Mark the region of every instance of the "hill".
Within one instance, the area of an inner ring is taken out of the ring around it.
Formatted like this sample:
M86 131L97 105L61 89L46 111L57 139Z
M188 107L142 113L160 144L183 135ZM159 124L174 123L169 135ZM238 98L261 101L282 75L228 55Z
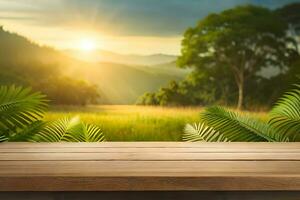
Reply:
M86 62L66 55L65 52L61 52L50 47L41 46L17 34L6 31L0 28L0 84L7 84L30 85L35 89L40 90L47 94L51 98L52 102L64 103L89 95L92 90L87 84L96 84L100 90L101 102L105 104L131 104L135 103L137 97L148 91L154 91L171 80L177 80L183 78L185 74L175 72L171 70L162 70L158 67L152 67L104 62ZM164 62L164 59L157 55L146 59L154 59L149 63ZM68 99L62 102L56 100L69 93ZM80 80L84 80L88 82L83 84Z
M180 76L175 74L169 73L162 73L158 71L157 72L147 68L129 66L120 64L112 63L100 63L89 65L89 70L79 68L75 71L80 73L76 75L97 84L101 92L101 103L106 104L134 104L137 98L146 92L152 91L153 92L157 90L160 87L166 84L171 80L179 80L183 78L183 75Z
M60 52L52 48L38 45L24 37L17 34L6 31L0 27L0 85L18 85L27 87L29 86L36 91L40 91L48 96L48 99L54 104L62 104L83 105L97 101L98 96L96 88L87 81L81 80L70 76L66 72L66 68L79 64L78 62L67 57Z
M74 58L84 61L97 63L98 62L114 63L130 65L138 65L149 66L167 63L175 61L177 57L172 55L159 54L147 55L122 54L112 52L103 50L97 50L83 54L83 52L79 50L67 50L63 52Z

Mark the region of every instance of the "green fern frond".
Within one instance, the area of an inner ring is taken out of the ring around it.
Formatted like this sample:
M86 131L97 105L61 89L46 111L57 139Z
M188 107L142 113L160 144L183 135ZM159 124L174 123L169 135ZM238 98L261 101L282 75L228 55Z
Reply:
M42 142L59 142L63 141L68 142L100 142L105 141L104 135L99 127L95 125L87 125L82 122L81 122L79 117L74 117L72 118L66 118L60 119L50 123L41 131L35 136L33 140L35 141Z
M206 126L204 123L195 124L197 123L193 124L195 125L187 124L184 129L183 141L195 142L199 141L210 142L229 142L229 140L211 127Z
M32 93L31 89L27 88L12 86L0 86L0 126L12 130L16 128L21 128L28 125L42 117L47 108L47 102L44 95L40 93Z
M0 142L4 142L8 140L8 138L4 135L0 135Z
M9 135L8 141L11 142L31 141L32 138L37 134L45 127L46 124L47 123L40 120L36 121L27 126L10 134Z
M71 141L69 134L71 130L76 131L82 131L77 127L81 127L78 125L81 123L78 117L69 118L65 118L59 119L55 121L49 123L45 126L43 130L42 130L35 136L33 140L40 142L56 142L67 141Z
M272 109L271 113L272 119L270 120L270 124L276 128L278 132L290 138L294 141L300 141L300 85L295 85L296 88L290 92L286 93L276 104L276 106Z
M277 116L285 116L294 119L300 119L300 85L295 85L296 88L291 91L286 93L283 97L279 99L274 108L272 109L271 114Z
M69 138L70 136L70 140L78 142L101 142L105 141L105 139L102 131L100 127L96 126L97 125L81 123L77 130L77 127L70 131Z
M276 133L272 127L268 124L261 121L248 116L244 116L221 107L210 107L205 110L201 115L201 119L209 126L213 128L225 137L232 141L268 141L272 142L281 141L288 141L288 138L285 137Z

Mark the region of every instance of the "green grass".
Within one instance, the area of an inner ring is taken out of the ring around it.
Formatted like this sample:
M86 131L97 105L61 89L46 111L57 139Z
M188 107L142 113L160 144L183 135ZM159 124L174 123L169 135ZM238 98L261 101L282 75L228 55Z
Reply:
M204 109L199 107L177 108L156 107L148 106L124 106L109 105L105 106L98 106L76 107L69 106L57 107L52 108L45 118L47 120L54 120L66 116L74 116L79 115L84 122L96 124L101 126L108 141L180 141L183 130L186 123L193 123L199 121L199 113ZM255 113L255 114L264 118L266 114L262 113Z

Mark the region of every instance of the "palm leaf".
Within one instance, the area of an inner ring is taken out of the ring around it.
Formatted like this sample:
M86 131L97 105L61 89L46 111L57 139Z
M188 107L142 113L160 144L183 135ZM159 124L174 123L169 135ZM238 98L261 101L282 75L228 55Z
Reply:
M79 128L80 121L78 117L70 118L66 117L66 118L59 119L55 121L49 123L32 139L39 142L54 142L69 141L71 140L69 134L71 130L76 131L81 131Z
M219 132L230 141L269 141L273 142L278 141L288 141L288 139L282 135L276 133L272 127L268 124L261 121L253 118L249 116L244 116L221 107L210 107L205 110L201 115L201 119L209 126L215 128L213 129Z
M300 141L300 85L296 85L295 84L296 88L290 92L286 93L276 104L274 108L272 109L271 113L272 119L270 120L270 124L274 126L277 130L279 132L295 141Z
M193 124L195 125L187 124L184 129L183 141L195 142L199 141L212 142L228 142L229 140L211 127L206 126L204 123L195 124L197 123Z
M12 130L17 128L21 128L28 125L42 117L47 107L45 96L40 93L32 93L31 89L27 88L11 86L0 86L0 125L3 129L6 128Z
M46 124L47 123L40 120L38 120L23 128L13 133L9 134L9 138L7 140L10 142L14 142L29 141L38 133L43 129Z
M4 135L0 135L0 142L3 142L8 140L8 138Z
M98 126L94 125L86 125L82 122L80 121L79 117L75 117L71 118L64 118L54 121L50 123L32 139L35 141L42 142L59 142L63 141L70 142L101 142L105 140L103 134L101 130Z
M101 128L95 125L91 124L86 124L83 123L79 124L80 127L70 130L70 132L69 136L72 141L81 142L101 142L105 141L105 139L102 131ZM80 131L77 130L80 129Z
M10 130L4 127L0 126L0 142L3 142L8 140L9 138L8 139L10 132Z

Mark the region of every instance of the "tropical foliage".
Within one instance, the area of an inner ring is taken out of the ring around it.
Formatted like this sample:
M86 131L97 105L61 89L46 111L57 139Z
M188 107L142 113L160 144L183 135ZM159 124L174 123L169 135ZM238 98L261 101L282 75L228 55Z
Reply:
M79 117L74 117L72 118L63 118L56 121L50 123L43 128L38 134L34 136L32 140L34 141L49 142L59 142L63 141L72 142L101 142L105 140L101 129L97 126L89 124L86 124L80 121Z
M295 85L296 88L290 92L286 93L278 102L272 110L271 113L272 119L271 117L270 124L275 127L276 127L277 131L288 137L289 137L293 140L298 141L300 141L300 85Z
M206 126L204 123L195 124L193 125L187 124L185 127L184 131L185 133L183 136L183 140L186 141L194 142L198 141L215 142L225 142L229 141L225 136L220 134L219 132L215 130L211 127Z
M250 116L231 111L222 107L216 107L216 106L208 108L201 114L201 124L199 125L192 126L188 124L184 131L183 140L188 141L205 141L209 142L218 141L252 141L277 142L300 141L300 86L298 84L295 89L287 93L281 98L273 109L270 114L270 121L266 122L259 119L254 118Z
M79 142L100 142L105 140L101 128L95 125L87 124L80 121L79 117L58 119L60 120L50 122L45 122L41 120L48 106L47 103L46 97L40 93L33 93L30 88L26 88L13 86L0 86L0 141L26 141L49 142L58 142L62 141Z
M0 89L0 133L2 140L14 140L16 137L16 135L22 135L30 129L37 126L38 121L43 115L47 109L47 105L46 101L45 96L39 93L32 93L30 88L26 88L11 86L9 87L5 86L1 86Z

